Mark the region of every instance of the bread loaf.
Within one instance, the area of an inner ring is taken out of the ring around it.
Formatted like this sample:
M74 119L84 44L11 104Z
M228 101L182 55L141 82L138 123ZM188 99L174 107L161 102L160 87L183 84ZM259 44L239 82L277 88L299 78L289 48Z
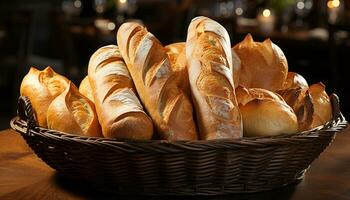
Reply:
M287 60L282 50L269 39L267 39L263 42L255 42L250 34L248 34L243 41L239 43L232 48L233 54L237 54L240 59L241 67L235 67L237 70L237 72L233 74L235 80L239 82L239 84L247 88L263 88L272 91L276 91L282 88L283 84L286 79L288 71L288 65Z
M139 139L151 139L153 132L153 128L152 121L145 112L135 93L133 83L119 50L118 46L110 45L98 49L91 57L89 62L88 73L97 113L102 129L103 135L108 138L126 139L130 139L134 140Z
M68 87L58 96L53 100L49 107L47 111L47 118L48 128L69 133L89 136L100 137L102 136L101 132L101 128L98 121L96 113L94 104L87 98L81 94L73 83L70 83Z
M287 77L283 84L282 90L286 89L297 88L306 89L308 88L308 84L304 77L297 73L293 72L288 72Z
M65 90L68 85L69 81L67 78L58 74L50 67L48 67L41 71L36 69L37 68L32 67L29 71L27 75L23 79L20 88L20 96L27 96L30 100L33 107L34 115L37 121L39 126L47 128L47 110L52 101Z
M243 122L244 137L255 136L273 136L281 134L290 134L298 132L298 123L297 118L295 114L292 109L287 104L279 95L267 90L259 88L251 88L247 89L243 87L239 86L236 89L237 100L242 114Z
M277 91L294 111L298 119L299 131L304 131L318 126L324 124L329 121L332 117L332 109L329 97L325 91L325 86L321 83L314 84L309 87L306 81L302 76L298 74L293 72L289 72L287 78L285 82L282 90Z
M177 84L176 77L164 48L160 42L144 27L137 23L129 22L121 25L117 34L117 41L122 55L126 63L130 73L133 79L138 93L142 102L153 120L159 134L162 139L173 140L193 140L197 139L197 135L192 112L192 106L189 100Z
M332 119L332 107L329 96L328 95L325 90L325 85L320 82L319 83L313 84L310 86L308 90L312 98L312 102L314 109L314 111L312 123L310 128L313 128L324 124Z
M178 84L180 88L184 91L188 98L189 96L190 98L190 88L187 67L187 61L185 51L185 42L178 42L180 43L175 43L165 46L165 50L168 56L170 61L170 65L174 73L174 75L177 79Z
M79 88L79 92L86 97L91 101L94 102L93 96L89 80L88 76L86 76L81 82Z
M192 96L194 103L199 128L202 139L208 140L215 139L230 139L242 137L242 124L241 115L236 100L232 72L232 56L230 46L230 39L226 29L216 22L206 17L196 17L191 22L188 31L186 46L186 55L188 62L188 71Z

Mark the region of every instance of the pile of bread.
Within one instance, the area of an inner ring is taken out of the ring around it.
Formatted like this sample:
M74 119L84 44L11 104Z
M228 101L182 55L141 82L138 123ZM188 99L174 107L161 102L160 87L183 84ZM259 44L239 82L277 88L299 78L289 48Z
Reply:
M291 134L310 129L326 123L332 118L332 107L324 85L319 83L309 86L302 76L293 72L288 72L288 64L286 58L280 48L268 39L263 42L257 42L248 34L244 40L231 48L229 35L222 25L206 17L196 17L190 22L186 42L171 44L164 47L143 25L133 22L128 22L121 25L117 34L117 45L105 46L97 50L90 58L87 75L78 88L65 77L56 73L49 67L42 71L32 68L22 81L20 94L30 99L39 126L69 133L127 140L163 139L168 140L191 140L234 139L246 136L272 136L282 134Z

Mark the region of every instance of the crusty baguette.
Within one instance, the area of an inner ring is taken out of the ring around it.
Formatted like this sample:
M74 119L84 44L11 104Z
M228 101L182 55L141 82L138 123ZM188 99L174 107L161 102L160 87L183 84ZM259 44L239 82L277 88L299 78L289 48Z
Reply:
M69 80L63 76L58 74L50 67L48 67L41 71L36 69L37 68L32 67L26 76L23 78L20 89L20 94L23 96L27 96L30 100L33 107L34 113L39 126L47 128L47 110L52 101L65 90L68 85Z
M186 45L186 54L188 62L188 72L190 79L191 90L197 116L198 125L202 139L208 140L213 139L230 139L242 137L242 124L241 115L236 100L232 72L232 56L230 46L230 39L226 30L218 23L206 17L198 17L193 19L189 26Z
M73 83L70 83L68 87L58 96L53 100L49 107L47 111L47 118L48 128L74 134L98 137L102 136L101 132L101 128L98 121L96 113L94 104L86 97L81 94Z
M117 32L117 41L122 54L131 75L134 81L136 88L141 100L154 122L158 132L162 139L173 140L193 140L197 139L197 135L193 115L192 106L189 100L177 84L175 75L170 65L169 59L162 44L144 27L137 23L123 23Z
M86 97L91 101L94 102L93 96L89 80L88 76L86 76L81 82L79 88L79 92Z
M88 75L93 95L98 117L102 128L103 135L108 138L126 139L130 139L134 140L139 139L151 139L153 132L153 125L151 120L145 112L134 91L134 88L132 80L126 67L118 47L114 45L109 45L98 49L90 58L88 70Z
M186 48L185 42L179 42L177 43L170 44L166 46L165 45L165 50L168 56L170 61L170 65L175 75L174 75L177 79L178 84L180 88L184 91L188 98L189 96L190 98L190 87L188 75L187 65L187 61L185 51L185 46Z

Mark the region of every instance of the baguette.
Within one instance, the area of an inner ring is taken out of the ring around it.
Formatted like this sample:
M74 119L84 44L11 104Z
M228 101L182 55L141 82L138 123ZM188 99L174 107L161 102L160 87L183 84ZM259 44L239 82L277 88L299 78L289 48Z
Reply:
M133 79L138 93L142 102L153 120L159 134L162 139L173 140L193 140L197 139L197 135L193 115L192 106L189 100L177 84L175 74L170 65L169 59L162 44L144 27L137 23L123 23L119 29L117 35L117 41L122 55L126 63L130 73Z
M152 121L145 112L135 93L133 83L122 57L117 46L113 45L109 45L98 49L90 58L88 70L88 75L93 95L98 117L102 128L103 135L108 138L125 139L130 139L134 140L141 139L152 139L153 129Z
M58 96L53 100L49 107L47 111L47 118L48 128L69 133L89 136L98 137L102 136L101 132L101 128L98 121L96 113L94 104L86 97L81 94L73 83L70 83L68 87Z
M33 67L31 67L27 75L23 79L20 88L20 96L27 96L31 102L33 107L34 115L37 121L39 126L47 128L47 110L52 101L65 90L69 83L69 80L63 76L58 74L50 67L48 67L41 71Z
M186 55L188 62L188 71L192 96L196 111L198 124L202 139L208 140L215 139L230 139L242 137L242 121L240 112L236 100L232 72L232 56L230 46L230 39L226 30L218 23L206 17L198 17L193 19L189 26L186 45Z

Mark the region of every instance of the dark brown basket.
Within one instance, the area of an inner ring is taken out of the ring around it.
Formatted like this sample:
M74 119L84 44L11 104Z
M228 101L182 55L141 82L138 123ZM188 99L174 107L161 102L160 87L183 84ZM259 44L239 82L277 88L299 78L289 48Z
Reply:
M38 156L51 167L64 174L84 181L88 181L100 186L110 188L114 191L122 194L131 193L153 195L212 195L234 193L249 193L269 190L289 184L301 179L310 165L330 143L334 138L336 133L346 128L347 123L339 109L339 103L337 95L331 95L333 106L333 119L325 125L312 130L290 135L283 135L275 137L245 138L234 140L195 141L182 141L172 142L160 140L148 141L118 141L111 139L87 137L69 134L36 126L30 102L26 97L19 97L18 117L11 120L11 127L21 134L28 144Z

